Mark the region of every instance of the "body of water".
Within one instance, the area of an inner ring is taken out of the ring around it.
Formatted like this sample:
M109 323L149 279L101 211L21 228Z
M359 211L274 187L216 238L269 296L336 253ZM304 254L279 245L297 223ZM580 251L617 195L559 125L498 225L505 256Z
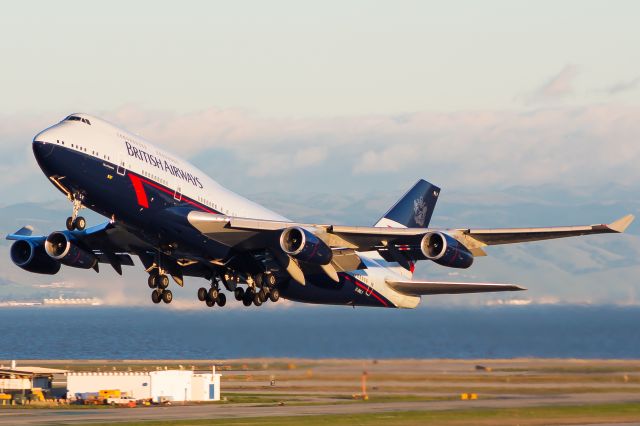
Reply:
M395 310L336 307L303 307L276 309L226 309L178 310L159 305L146 308L78 307L0 308L0 359L210 359L256 357L362 358L509 358L514 357L575 358L640 358L640 307L541 306L462 308L425 308L414 310Z

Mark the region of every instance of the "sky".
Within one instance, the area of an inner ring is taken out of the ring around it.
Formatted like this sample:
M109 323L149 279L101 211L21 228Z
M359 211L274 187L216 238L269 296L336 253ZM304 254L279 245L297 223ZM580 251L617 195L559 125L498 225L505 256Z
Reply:
M74 109L97 112L113 110L127 104L182 113L215 107L245 109L268 117L333 116L439 111L522 109L557 100L570 105L614 100L625 103L638 103L638 55L634 54L639 40L637 21L640 5L633 1L487 1L483 2L377 1L240 1L233 2L211 1L166 2L160 1L114 1L101 5L78 1L54 2L12 2L4 6L0 22L2 57L2 94L0 111L8 114L53 111L62 114Z
M605 222L629 212L637 214L640 189L640 58L638 54L640 3L633 1L485 1L374 1L221 1L10 2L3 7L0 24L0 171L6 182L0 189L4 211L19 203L62 204L47 227L63 222L65 205L35 165L29 144L36 133L75 111L101 116L188 159L225 186L259 200L291 218L369 224L418 178L426 178L444 189L441 201L459 209L438 206L433 222L443 226L522 226ZM622 303L640 289L636 257L640 246L634 226L619 244L606 240L606 253L596 251L597 239L550 246L572 254L570 265L561 262L557 253L541 254L540 246L495 252L504 257L520 255L517 271L507 262L481 267L479 279L510 279L493 270L499 267L534 285L541 268L589 287L590 302ZM586 300L583 287L558 290L550 284L534 295L539 299ZM622 280L620 292L604 293L597 286L607 274ZM10 232L22 217L0 223L3 232ZM13 283L32 278L12 272L3 278ZM619 259L615 267L601 259Z

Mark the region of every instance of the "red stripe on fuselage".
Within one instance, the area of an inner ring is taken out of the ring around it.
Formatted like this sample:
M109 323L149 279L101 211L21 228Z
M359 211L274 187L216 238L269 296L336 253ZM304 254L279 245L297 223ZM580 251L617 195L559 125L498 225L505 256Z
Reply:
M137 200L138 204L142 207L149 208L148 200L141 180L138 176L130 173L128 175L133 185Z
M135 177L140 181L153 187L174 197L175 193L168 189L154 182L144 178L136 175ZM179 201L185 202L192 205L197 208L206 212L214 214L219 214L218 212L208 208L196 202L189 199L183 195L181 195L181 200ZM129 174L131 176L133 175L130 171Z
M351 276L347 274L345 274L345 279L352 282L357 286L366 292L365 293L365 294L371 291L370 294L371 295L381 303L384 307L388 307L388 305L381 297L377 295L373 287L369 287L365 285L360 283L359 280L358 280Z

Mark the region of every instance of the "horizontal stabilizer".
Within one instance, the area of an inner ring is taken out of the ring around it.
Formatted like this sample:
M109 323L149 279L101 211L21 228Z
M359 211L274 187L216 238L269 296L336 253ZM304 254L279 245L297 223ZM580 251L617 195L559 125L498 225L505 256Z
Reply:
M5 238L8 240L16 240L23 239L29 237L31 237L33 233L33 227L32 227L28 225L21 228L12 234L10 234Z
M486 292L515 291L521 291L527 289L513 284L477 283L451 282L431 281L396 280L391 279L386 280L388 285L398 292L414 296L426 295L447 294L479 293Z

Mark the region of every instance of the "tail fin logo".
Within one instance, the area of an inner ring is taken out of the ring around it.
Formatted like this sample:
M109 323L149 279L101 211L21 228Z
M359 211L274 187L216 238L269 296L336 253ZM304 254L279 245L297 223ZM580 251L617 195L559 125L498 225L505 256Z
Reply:
M423 196L421 196L414 201L414 220L420 227L424 227L426 217L428 210L427 206L424 200Z

